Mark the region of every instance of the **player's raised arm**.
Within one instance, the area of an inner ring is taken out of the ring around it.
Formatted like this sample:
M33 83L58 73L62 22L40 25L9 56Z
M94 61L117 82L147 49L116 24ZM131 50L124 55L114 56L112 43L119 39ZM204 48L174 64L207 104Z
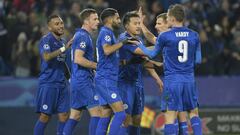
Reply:
M48 61L58 56L63 53L68 49L71 47L73 38L72 39L68 41L67 45L62 47L59 49L52 52L44 51L43 54L43 59L46 61ZM45 46L46 47L47 45L48 44L44 44ZM46 49L48 48L44 48Z
M143 15L142 8L141 6L138 11L138 14L140 18L141 22L140 24L141 26L142 31L145 37L150 43L155 44L156 42L157 37L152 33L150 31L145 25L144 22L145 15Z

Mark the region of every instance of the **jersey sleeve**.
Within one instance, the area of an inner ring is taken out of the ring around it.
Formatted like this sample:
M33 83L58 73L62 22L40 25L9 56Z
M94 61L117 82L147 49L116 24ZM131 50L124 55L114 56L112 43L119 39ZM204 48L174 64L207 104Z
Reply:
M200 64L202 60L201 50L201 46L199 36L197 36L197 40L196 44L197 44L195 56L195 64Z
M76 49L82 50L82 51L86 52L87 47L88 43L88 39L87 36L86 36L82 34L78 34L77 33L76 38L74 42L74 45L76 45Z
M102 46L106 44L111 45L112 45L112 42L114 39L111 33L106 31L105 30L102 34L101 44Z
M153 50L150 50L145 47L142 42L140 42L139 47L143 52L144 54L151 58L154 58L157 54L161 52L164 44L164 37L161 35L159 35L157 39L157 41L155 45Z
M42 56L44 52L50 53L51 51L50 43L49 40L45 39L47 38L42 38L42 40L40 42L39 47L40 55Z

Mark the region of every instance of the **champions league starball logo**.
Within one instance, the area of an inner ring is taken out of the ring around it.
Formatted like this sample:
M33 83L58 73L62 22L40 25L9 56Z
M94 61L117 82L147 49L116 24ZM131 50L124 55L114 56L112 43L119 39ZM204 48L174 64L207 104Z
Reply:
M51 47L47 44L44 44L43 46L44 50L49 50L50 48Z
M111 37L108 35L106 35L104 39L108 42L112 41L111 40Z
M81 42L80 45L81 48L86 48L86 43L85 42Z

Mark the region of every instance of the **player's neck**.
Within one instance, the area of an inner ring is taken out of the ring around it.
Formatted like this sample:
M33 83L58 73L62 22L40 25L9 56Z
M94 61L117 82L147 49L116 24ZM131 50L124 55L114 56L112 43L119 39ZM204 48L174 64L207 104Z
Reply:
M57 35L53 32L51 32L54 37L58 40L62 39L61 38L61 35Z
M92 33L92 30L89 26L83 25L82 28L83 29L90 33Z
M127 31L127 32L131 37L135 37L138 36Z
M112 24L111 23L108 23L104 24L104 26L110 28L112 31L113 29Z
M172 26L175 27L183 27L184 26L182 22L177 22Z

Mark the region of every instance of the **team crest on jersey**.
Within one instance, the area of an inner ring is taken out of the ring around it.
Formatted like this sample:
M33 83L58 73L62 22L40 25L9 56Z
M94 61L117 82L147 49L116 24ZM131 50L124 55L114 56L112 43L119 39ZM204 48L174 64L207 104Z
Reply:
M123 104L123 107L125 110L128 109L128 105L127 104Z
M94 97L94 101L95 99L97 101L99 98L96 94Z
M81 42L80 45L81 48L86 48L86 43L85 42Z
M49 50L50 48L51 47L47 44L44 44L43 47L45 50Z
M49 109L48 108L48 105L45 104L41 107L45 110Z
M111 37L108 35L106 35L104 39L108 42L112 41L111 40Z
M116 93L112 93L111 96L114 100L117 96L117 94Z

